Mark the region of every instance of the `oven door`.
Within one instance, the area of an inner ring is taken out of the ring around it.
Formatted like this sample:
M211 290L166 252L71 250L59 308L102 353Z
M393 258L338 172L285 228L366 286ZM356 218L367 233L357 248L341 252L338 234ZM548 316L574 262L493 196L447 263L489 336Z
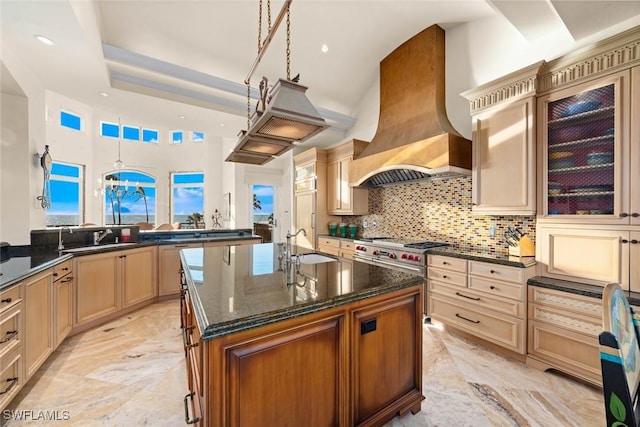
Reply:
M358 253L353 256L355 260L370 264L372 265L385 267L404 272L421 276L424 278L426 270L424 264L418 265L407 265L397 262L392 261L387 259L369 256L364 256Z

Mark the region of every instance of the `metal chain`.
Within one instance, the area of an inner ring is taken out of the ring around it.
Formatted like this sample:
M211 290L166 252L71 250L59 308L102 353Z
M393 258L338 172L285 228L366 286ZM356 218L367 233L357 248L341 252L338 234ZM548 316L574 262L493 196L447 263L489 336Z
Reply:
M271 31L272 26L271 25L271 1L269 0L267 0L267 6L268 24L268 33L272 32Z
M290 56L291 52L290 45L290 6L288 6L287 9L287 21L286 44L286 70L287 80L290 80Z
M249 131L250 125L250 101L251 103L250 96L250 91L251 87L250 84L250 80L248 80L247 85L247 131Z
M262 0L259 0L259 8L258 29L257 48L258 53L260 52L262 45L261 47L262 42L261 42L262 12L263 7L262 4Z

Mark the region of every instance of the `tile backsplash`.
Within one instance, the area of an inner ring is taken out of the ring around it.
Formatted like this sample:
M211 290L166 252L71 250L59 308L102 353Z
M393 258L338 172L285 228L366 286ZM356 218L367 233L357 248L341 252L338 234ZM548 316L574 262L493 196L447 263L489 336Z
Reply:
M427 181L397 185L369 190L369 215L341 218L344 222L358 224L360 236L375 237L386 236L441 241L464 247L484 250L501 254L508 254L508 246L503 236L507 226L514 226L524 231L535 241L535 216L479 216L471 214L471 177ZM495 237L490 237L490 227L495 224L496 230Z

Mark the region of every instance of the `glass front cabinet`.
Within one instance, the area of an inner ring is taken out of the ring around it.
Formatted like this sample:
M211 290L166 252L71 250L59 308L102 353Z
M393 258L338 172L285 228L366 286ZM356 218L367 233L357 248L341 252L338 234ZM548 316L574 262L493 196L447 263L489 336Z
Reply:
M630 207L630 102L631 83L629 69L596 80L547 94L538 98L539 148L540 175L542 179L538 190L539 218L542 222L569 221L611 224L629 224L631 216Z

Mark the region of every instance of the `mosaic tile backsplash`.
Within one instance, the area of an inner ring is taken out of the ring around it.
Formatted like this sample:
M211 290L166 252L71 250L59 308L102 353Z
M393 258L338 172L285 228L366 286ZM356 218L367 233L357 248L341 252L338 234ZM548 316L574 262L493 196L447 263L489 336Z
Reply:
M373 189L369 189L369 215L342 217L344 222L358 224L359 236L374 237L386 236L441 241L459 246L503 254L508 254L508 245L503 237L508 226L514 226L525 232L535 243L535 216L479 216L471 214L471 177L418 182ZM492 224L496 227L495 237L489 237Z

